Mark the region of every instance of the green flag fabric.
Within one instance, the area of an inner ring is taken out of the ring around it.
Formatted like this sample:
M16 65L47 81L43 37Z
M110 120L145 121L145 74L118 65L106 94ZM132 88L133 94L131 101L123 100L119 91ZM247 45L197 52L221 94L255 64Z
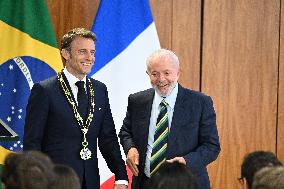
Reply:
M2 124L0 124L0 164L3 164L5 156L9 153L21 151L23 147L23 141L24 123L26 112L26 107L30 91L34 83L38 82L54 75L61 70L63 66L49 15L47 6L45 0L1 0L0 3L0 88L0 120Z

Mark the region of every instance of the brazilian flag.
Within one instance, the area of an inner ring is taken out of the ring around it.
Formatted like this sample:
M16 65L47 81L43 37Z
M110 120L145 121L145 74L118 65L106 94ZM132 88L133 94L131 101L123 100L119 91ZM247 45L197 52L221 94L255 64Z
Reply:
M0 3L0 146L0 164L3 164L4 158L8 153L21 151L23 147L23 138L24 124L26 112L26 107L30 91L34 83L38 82L54 75L61 70L63 66L49 15L47 6L45 0L1 0Z

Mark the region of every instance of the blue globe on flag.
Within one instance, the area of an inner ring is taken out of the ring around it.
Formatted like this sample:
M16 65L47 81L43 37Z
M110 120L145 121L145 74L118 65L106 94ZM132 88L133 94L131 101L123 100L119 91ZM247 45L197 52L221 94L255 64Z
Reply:
M5 136L0 136L0 145L8 150L17 152L22 150L23 146L23 140L24 128L26 112L26 107L30 93L30 91L34 83L38 82L52 76L56 74L54 70L48 65L44 62L35 58L27 56L19 57L9 60L1 65L0 66L0 102L1 106L0 111L0 118L5 125L8 129L1 126L0 130L2 135L7 135ZM11 132L17 136L18 137L13 137Z

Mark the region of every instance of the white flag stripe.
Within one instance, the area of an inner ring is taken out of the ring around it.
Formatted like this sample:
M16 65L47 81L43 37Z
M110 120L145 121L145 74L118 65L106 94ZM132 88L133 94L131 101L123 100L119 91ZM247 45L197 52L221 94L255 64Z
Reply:
M109 92L110 104L116 128L117 133L118 133L122 125L123 120L126 114L127 101L129 94L144 90L151 87L149 79L146 73L146 60L149 55L154 51L160 47L160 46L156 29L154 22L149 27L144 30L129 46L116 57L100 70L93 75L92 77L106 84ZM112 174L109 170L102 156L99 151L98 155L101 180L101 184L102 183L107 180ZM124 153L123 155L124 159L125 159ZM121 150L123 152L122 147Z

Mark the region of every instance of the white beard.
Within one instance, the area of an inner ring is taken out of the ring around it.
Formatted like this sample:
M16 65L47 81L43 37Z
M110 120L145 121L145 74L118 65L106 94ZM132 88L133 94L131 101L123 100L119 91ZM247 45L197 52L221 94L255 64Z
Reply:
M166 97L170 95L172 91L175 87L177 83L177 82L173 83L169 86L169 88L166 92L162 93L158 88L156 85L151 84L152 86L158 94L162 97Z

